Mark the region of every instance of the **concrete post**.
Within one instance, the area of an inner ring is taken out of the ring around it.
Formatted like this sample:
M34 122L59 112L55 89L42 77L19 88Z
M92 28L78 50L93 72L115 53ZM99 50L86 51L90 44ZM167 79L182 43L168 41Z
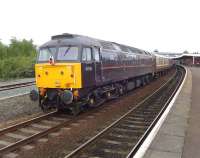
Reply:
M193 55L193 66L195 63L195 57Z

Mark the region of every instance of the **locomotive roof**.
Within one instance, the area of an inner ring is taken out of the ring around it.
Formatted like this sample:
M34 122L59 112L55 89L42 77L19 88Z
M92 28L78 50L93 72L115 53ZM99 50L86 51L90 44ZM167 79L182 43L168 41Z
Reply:
M52 36L51 40L42 45L41 48L46 47L53 47L58 45L62 46L67 45L87 46L91 46L102 47L104 49L108 49L115 50L113 44L118 45L122 51L129 52L128 49L132 52L134 53L145 54L145 51L144 51L140 49L124 45L118 43L101 40L93 38L86 36L79 35L73 34L63 33L65 34L63 34Z
M65 34L67 33L59 35L53 36L52 36L51 40L42 45L41 47L53 46L62 45L75 45L79 46L81 45L90 46L94 46L101 47L100 42L99 44L98 40L85 36L78 35L72 34Z

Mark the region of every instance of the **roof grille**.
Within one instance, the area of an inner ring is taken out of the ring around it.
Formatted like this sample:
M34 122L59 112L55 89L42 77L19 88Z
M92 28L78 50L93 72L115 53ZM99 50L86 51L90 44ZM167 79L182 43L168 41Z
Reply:
M51 39L54 40L59 39L70 38L74 38L74 35L72 34L66 33L62 33L64 34L52 36Z
M101 46L102 44L103 49L109 49L114 50L115 49L112 44L112 43L101 41L100 42Z

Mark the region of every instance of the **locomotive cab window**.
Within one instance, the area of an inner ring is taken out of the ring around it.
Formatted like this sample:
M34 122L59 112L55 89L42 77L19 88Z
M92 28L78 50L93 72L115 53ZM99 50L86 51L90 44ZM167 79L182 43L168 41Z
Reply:
M98 48L93 48L93 56L95 61L98 62L100 61L100 49Z
M79 56L79 51L78 47L72 46L62 46L64 47L60 47L58 50L58 53L57 60L62 61L74 61L78 60Z
M49 61L49 60L50 57L54 57L55 59L56 49L55 47L48 47L46 48L42 48L39 50L38 61L41 62L45 62Z
M83 48L82 55L82 61L91 61L92 59L92 49L90 48Z

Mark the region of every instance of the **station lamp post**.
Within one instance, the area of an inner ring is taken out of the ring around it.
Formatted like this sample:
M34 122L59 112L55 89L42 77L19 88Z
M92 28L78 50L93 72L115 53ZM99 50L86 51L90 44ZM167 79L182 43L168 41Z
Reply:
M193 55L193 65L195 65L195 57Z

